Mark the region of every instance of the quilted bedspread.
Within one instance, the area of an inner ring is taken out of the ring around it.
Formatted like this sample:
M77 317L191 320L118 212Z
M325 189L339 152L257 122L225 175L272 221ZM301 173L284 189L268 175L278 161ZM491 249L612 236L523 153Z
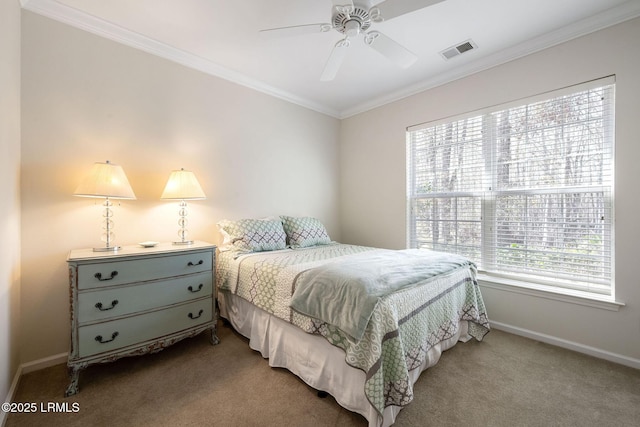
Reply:
M480 341L490 329L485 308L475 276L475 267L471 262L467 268L453 268L420 284L380 297L374 307L362 337L356 340L335 326L292 310L290 304L297 285L296 279L302 273L333 261L345 262L350 258L359 259L368 253L374 257L390 251L382 249L342 244L332 244L299 249L255 253L238 256L234 253L222 252L218 258L216 277L218 289L236 294L264 310L311 333L320 335L346 352L345 360L349 365L363 370L366 375L364 394L380 414L389 405L404 406L413 400L413 389L408 372L424 363L427 351L436 344L457 334L460 319L469 321L469 335ZM434 252L424 251L427 262Z

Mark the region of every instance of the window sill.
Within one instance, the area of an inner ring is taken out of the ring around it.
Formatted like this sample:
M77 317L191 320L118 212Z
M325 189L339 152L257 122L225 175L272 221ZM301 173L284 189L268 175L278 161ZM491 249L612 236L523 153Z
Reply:
M491 276L479 273L477 277L479 285L483 287L522 294L580 305L598 308L613 311L619 311L619 308L625 306L624 302L615 301L612 297L595 295L584 292L567 289L562 289L521 281L499 277Z

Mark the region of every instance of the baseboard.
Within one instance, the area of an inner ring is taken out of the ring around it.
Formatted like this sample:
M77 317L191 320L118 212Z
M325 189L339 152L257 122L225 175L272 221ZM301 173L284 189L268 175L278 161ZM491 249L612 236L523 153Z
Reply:
M66 363L68 357L68 353L61 353L61 354L50 356L45 358L22 364L18 368L10 388L8 394L3 402L13 402L19 382L22 375L62 363ZM0 427L4 427L7 415L4 411L0 411Z
M539 341L578 352L640 370L640 360L585 345L529 330L494 321L489 321L492 328ZM20 379L21 375L66 362L69 353L61 353L59 354L23 364L19 366L7 396L4 402L10 402L12 401ZM6 419L6 413L0 411L0 427L3 427Z
M35 371L43 369L63 363L66 363L68 359L68 353L62 353L55 355L29 362L21 365L22 374L26 374Z
M564 348L623 365L631 367L636 369L640 369L640 360L585 345L544 334L494 321L490 321L491 327L500 330L553 345Z
M15 375L7 395L3 402L12 402L14 398L22 373L22 365L20 365L16 371ZM3 411L0 411L0 427L4 427L7 417L7 413Z

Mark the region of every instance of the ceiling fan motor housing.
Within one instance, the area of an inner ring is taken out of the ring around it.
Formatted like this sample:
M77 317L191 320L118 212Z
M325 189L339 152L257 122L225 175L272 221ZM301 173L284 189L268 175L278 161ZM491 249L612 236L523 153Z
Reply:
M355 6L352 11L348 13L338 10L333 14L333 27L338 31L348 36L352 36L356 35L362 31L366 31L371 25L372 21L367 10L363 9L359 6Z

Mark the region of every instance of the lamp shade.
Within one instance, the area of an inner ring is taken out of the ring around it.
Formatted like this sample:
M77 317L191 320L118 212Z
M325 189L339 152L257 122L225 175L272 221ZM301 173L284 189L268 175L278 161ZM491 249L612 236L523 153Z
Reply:
M206 197L194 173L183 169L172 171L167 182L164 190L160 199L190 200L205 199Z
M75 190L74 195L85 197L105 197L119 199L137 199L121 166L113 164L108 161L104 163L96 162L89 173Z

